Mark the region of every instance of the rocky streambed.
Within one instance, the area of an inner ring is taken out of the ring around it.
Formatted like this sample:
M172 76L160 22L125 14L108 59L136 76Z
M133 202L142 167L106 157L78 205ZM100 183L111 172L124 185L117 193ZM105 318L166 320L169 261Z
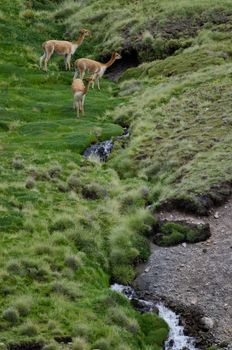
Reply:
M162 247L152 244L152 253L146 265L139 267L138 276L134 283L135 288L141 291L141 295L147 298L155 297L161 297L166 303L184 316L185 326L191 333L195 335L197 346L201 349L205 349L212 344L216 345L223 349L232 350L232 199L225 204L215 210L212 210L209 217L203 218L186 215L176 211L160 213L162 219L174 221L181 221L186 220L200 223L203 221L210 226L211 236L207 241L191 244L182 243L176 246L168 247Z

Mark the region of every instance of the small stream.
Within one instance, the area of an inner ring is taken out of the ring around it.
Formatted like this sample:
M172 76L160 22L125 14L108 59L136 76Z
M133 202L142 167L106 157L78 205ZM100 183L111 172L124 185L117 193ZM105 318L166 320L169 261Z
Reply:
M168 308L161 302L155 304L150 301L146 301L138 298L134 289L129 286L126 286L118 284L112 284L111 289L117 292L124 294L128 299L132 301L137 310L143 312L150 312L158 308L158 313L160 317L164 319L168 325L170 330L168 338L164 345L164 350L199 350L195 346L195 342L194 338L184 335L184 327L180 325L180 316Z
M128 129L126 129L125 128L124 133L122 136L118 136L113 139L107 140L90 146L85 150L83 154L85 158L87 158L91 157L95 159L99 160L103 162L106 162L109 156L113 149L115 140L116 141L119 141L124 139L128 137L129 135Z

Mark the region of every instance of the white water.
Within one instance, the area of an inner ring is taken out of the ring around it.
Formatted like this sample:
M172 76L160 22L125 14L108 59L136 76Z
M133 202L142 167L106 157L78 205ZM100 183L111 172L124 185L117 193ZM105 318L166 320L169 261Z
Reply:
M156 306L159 311L159 316L165 320L168 325L170 330L168 338L164 346L164 350L199 350L195 346L194 338L184 335L184 327L180 325L180 316L168 308L162 303L155 304L151 302L143 300L138 301L143 305L146 312L152 311ZM111 289L117 292L124 294L129 300L133 299L137 299L135 291L130 286L126 286L117 284L112 284Z
M170 330L169 332L169 336L166 342L165 343L165 349L170 350L168 349L175 350L187 349L190 350L197 350L197 349L194 344L195 344L194 338L184 335L184 327L180 325L180 316L178 315L168 308L161 303L159 303L155 305L158 308L159 312L159 316L165 320L168 325ZM172 344L172 339L174 342L172 346L169 344Z

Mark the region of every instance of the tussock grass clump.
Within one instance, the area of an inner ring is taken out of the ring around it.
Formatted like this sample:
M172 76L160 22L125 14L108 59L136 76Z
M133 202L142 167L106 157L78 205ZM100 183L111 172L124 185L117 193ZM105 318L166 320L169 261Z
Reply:
M27 189L31 189L35 187L35 182L34 178L28 178L26 182L25 186Z
M12 308L9 308L5 310L4 310L2 315L4 319L13 324L17 323L19 319L19 314L16 308L10 307Z
M54 342L52 342L43 346L43 350L58 350L59 348L58 344Z
M69 189L72 190L76 191L77 193L80 192L82 185L81 181L79 177L77 175L73 174L74 175L70 175L67 180L67 184Z
M33 303L32 297L30 296L25 295L18 298L17 299L14 303L14 308L16 308L20 316L24 316L28 315L32 307Z
M109 338L101 338L97 340L94 344L94 348L101 350L110 350L112 347L112 339L108 337Z
M82 267L83 266L83 262L80 256L76 255L74 257L74 255L72 256L66 256L65 261L65 265L66 265L70 268L75 271L76 270Z
M24 335L25 336L32 337L36 336L39 332L38 326L33 322L29 320L23 324L19 327L19 330L20 334Z
M62 169L63 168L59 165L55 165L49 169L48 172L49 176L54 179L55 178L59 177L61 173Z
M80 286L79 284L66 280L59 280L61 281L56 281L52 283L51 284L51 291L58 294L66 296L72 300L76 300L74 299L81 295Z
M48 245L43 244L39 244L35 246L34 250L37 255L47 255L51 256L53 253L53 248Z
M24 167L24 163L22 159L20 158L16 158L12 160L12 167L17 170L22 170Z
M91 184L84 185L82 189L82 195L87 199L95 200L98 199L102 199L106 197L107 196L107 192L105 188L101 185L97 183L89 183Z
M7 266L7 270L9 273L18 274L21 272L21 266L19 261L11 261L9 262L8 262Z
M89 325L77 323L73 325L72 332L72 336L76 337L79 336L85 338L83 339L88 339L92 333L91 327L87 326Z
M121 309L112 307L112 308L109 309L109 315L110 313L109 320L112 322L116 324L120 327L125 328L125 329L133 334L136 334L139 330L139 325L137 321L126 316L124 312Z
M72 350L89 350L90 348L90 346L85 339L80 337L76 337L73 341L72 346Z
M59 216L55 218L53 222L50 224L49 228L51 232L58 231L64 231L71 228L75 226L75 223L72 217L67 215L59 215Z

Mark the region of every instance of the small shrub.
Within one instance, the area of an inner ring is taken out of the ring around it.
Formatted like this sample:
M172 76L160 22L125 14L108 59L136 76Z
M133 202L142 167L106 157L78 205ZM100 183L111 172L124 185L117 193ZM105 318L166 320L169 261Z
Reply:
M72 350L86 350L90 349L90 346L89 345L84 338L78 337L74 339L73 342L72 346Z
M12 167L17 170L20 170L24 168L23 160L20 158L15 158L17 159L13 159L12 163Z
M36 324L35 324L31 321L27 321L27 322L21 325L19 329L20 334L30 337L33 337L37 335L38 333L38 328Z
M9 308L4 311L3 312L3 318L8 321L12 323L17 323L17 322L19 319L19 315L18 311L14 308Z

